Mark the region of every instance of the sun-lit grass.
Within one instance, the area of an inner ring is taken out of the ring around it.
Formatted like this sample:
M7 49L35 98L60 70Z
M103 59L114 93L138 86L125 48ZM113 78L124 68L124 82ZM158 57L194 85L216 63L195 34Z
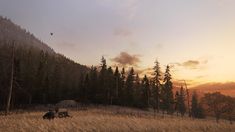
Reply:
M83 110L77 111L72 109L69 114L73 116L72 118L56 118L50 121L41 119L44 112L34 112L18 114L12 114L8 116L0 116L0 132L12 132L16 131L29 132L42 131L40 132L51 131L64 131L68 132L79 131L125 131L137 131L141 132L146 131L154 131L173 132L171 131L182 132L186 131L195 132L201 131L208 132L231 132L235 130L235 125L230 125L229 122L221 120L219 124L215 123L215 121L210 119L206 119L200 120L196 119L192 119L185 117L184 118L172 116L164 116L164 117L160 114L154 117L152 112L143 111L135 109L128 108L114 107L92 107L87 110Z

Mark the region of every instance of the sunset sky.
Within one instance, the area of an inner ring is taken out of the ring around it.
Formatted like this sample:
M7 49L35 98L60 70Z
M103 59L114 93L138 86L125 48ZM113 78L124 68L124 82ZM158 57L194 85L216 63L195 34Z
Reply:
M148 68L152 68L157 57L164 72L166 64L172 65L172 75L175 80L185 79L192 84L200 84L210 82L235 82L235 0L0 0L0 15L8 17L15 23L26 29L32 33L38 38L46 43L57 52L61 53L79 63L90 66L99 64L101 56L106 57L108 65L124 65L128 67L132 66L136 67L137 71L145 71L147 74ZM50 36L51 31L54 35Z

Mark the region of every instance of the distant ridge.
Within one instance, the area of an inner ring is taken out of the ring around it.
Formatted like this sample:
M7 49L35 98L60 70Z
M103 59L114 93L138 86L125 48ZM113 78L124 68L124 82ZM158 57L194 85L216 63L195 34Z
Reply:
M8 41L15 41L18 46L30 47L34 47L52 54L55 53L54 50L44 43L35 37L34 35L22 28L18 25L14 24L10 19L4 18L1 15L0 18L0 44L11 44L13 43Z
M230 96L235 97L235 82L229 82L225 83L207 83L196 86L191 89L194 90L205 93L217 92L221 92L222 94Z

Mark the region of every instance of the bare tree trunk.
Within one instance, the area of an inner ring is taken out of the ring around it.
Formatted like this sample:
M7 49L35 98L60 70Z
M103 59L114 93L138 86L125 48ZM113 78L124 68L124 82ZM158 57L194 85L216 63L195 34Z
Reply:
M13 43L12 49L12 53L11 64L12 62L11 67L11 73L10 84L8 96L7 101L5 113L6 116L9 112L10 106L11 104L12 92L14 77L14 41Z

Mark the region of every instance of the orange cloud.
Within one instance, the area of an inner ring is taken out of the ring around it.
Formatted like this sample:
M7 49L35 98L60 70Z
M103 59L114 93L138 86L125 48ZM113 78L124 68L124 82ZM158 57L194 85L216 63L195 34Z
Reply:
M141 56L139 55L131 55L126 52L122 52L116 57L111 59L111 61L119 65L124 66L124 67L128 65L131 66L138 66L138 63L141 62L139 57Z
M197 67L200 63L199 61L193 60L189 60L187 61L182 63L181 65L188 68L192 69L196 69Z

